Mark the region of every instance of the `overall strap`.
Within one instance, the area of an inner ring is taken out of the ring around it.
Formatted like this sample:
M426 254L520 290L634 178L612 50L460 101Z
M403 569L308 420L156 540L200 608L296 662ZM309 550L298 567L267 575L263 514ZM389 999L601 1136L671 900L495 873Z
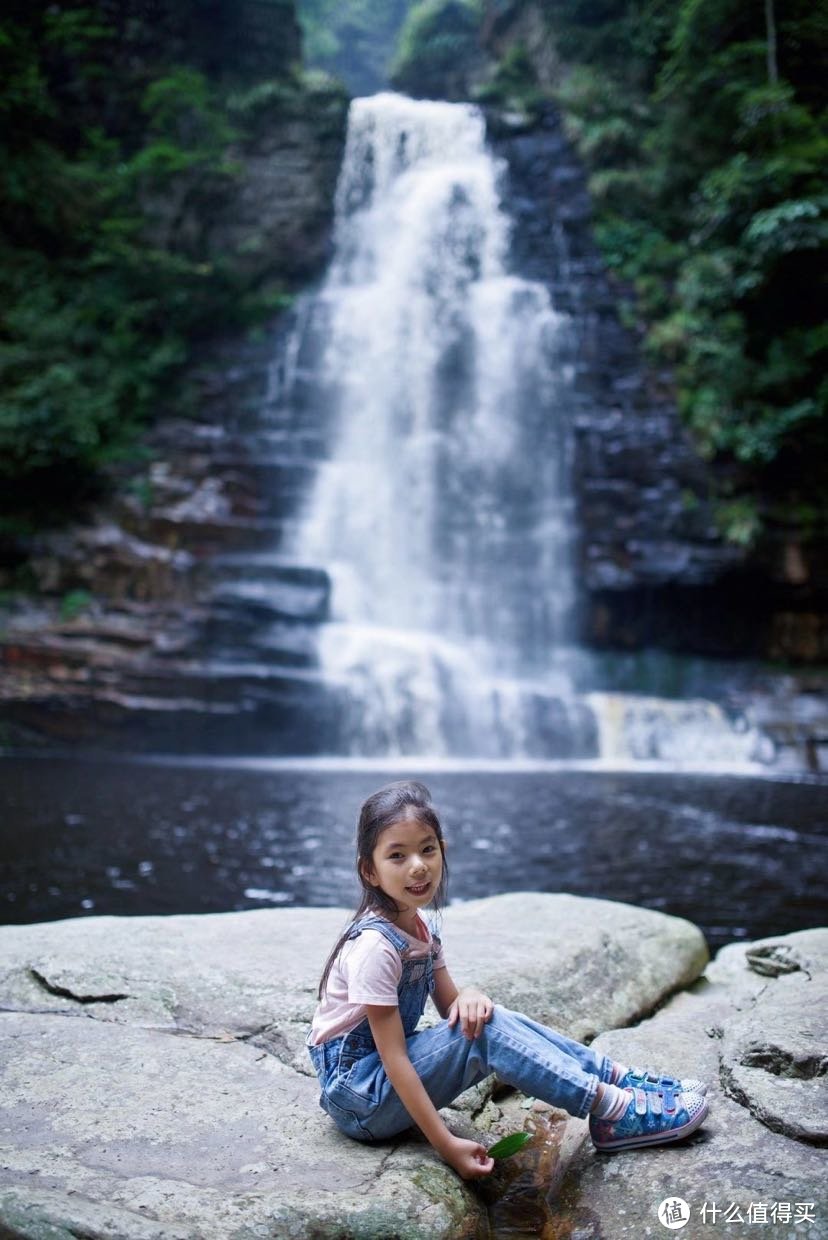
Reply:
M348 939L352 940L358 937L364 929L376 929L386 937L404 958L409 948L408 940L404 938L400 932L388 922L382 918L370 914L357 921L348 934Z

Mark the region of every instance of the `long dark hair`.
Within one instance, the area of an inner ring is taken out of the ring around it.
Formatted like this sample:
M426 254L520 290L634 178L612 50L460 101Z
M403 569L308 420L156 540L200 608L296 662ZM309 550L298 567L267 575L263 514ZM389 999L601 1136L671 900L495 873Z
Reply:
M365 913L374 912L394 921L399 911L395 901L379 888L369 885L364 870L372 863L374 850L382 833L398 821L416 821L433 830L439 842L443 860L442 877L431 903L439 911L446 902L448 875L443 834L439 818L432 804L430 790L419 781L399 781L383 787L367 798L362 806L357 824L356 845L356 867L363 893L359 906L332 950L326 962L319 985L318 998L322 998L331 968L352 927Z

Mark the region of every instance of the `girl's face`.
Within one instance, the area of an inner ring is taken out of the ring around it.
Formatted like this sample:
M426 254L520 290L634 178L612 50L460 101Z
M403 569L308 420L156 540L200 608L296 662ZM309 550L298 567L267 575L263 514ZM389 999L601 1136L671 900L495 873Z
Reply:
M379 837L370 864L365 865L364 876L371 885L380 887L395 902L400 913L410 913L412 924L415 910L429 904L438 888L443 871L443 856L439 840L433 829L415 819L403 819L386 828Z

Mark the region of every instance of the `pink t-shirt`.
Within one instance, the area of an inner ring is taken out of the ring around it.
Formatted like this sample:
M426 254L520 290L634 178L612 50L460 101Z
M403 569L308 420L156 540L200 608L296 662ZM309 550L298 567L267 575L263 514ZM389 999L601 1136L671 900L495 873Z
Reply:
M398 1006L397 990L402 974L402 958L399 951L378 929L366 929L356 938L345 942L331 968L322 1000L317 1007L312 1023L309 1039L311 1044L317 1045L349 1032L364 1019L367 1004ZM418 912L417 917L418 936L414 937L395 926L408 944L406 959L417 959L427 956L433 949L433 939L426 922ZM433 969L446 967L441 945L433 961Z

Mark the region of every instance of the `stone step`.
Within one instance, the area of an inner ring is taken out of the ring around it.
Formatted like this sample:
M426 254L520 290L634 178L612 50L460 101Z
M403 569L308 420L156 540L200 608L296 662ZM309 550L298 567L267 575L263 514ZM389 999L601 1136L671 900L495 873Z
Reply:
M196 520L201 526L217 520L280 519L291 516L312 486L317 470L316 462L275 455L254 460L229 452L218 452L207 461L187 461L161 476L151 472L150 482L154 495L154 505L148 517L150 522L164 519L177 521Z
M199 556L207 556L229 550L256 550L275 545L293 532L292 520L258 516L238 517L228 516L198 517L182 516L157 510L146 519L145 528L148 537L169 547L184 548Z
M245 441L249 447L251 453L266 457L272 454L281 456L288 460L291 456L309 463L313 463L327 458L330 453L331 435L305 427L294 427L293 425L280 428L259 427L250 431Z
M203 653L224 662L242 661L245 657L278 667L315 667L317 662L316 626L292 622L277 622L258 626L253 629L236 627L231 624L213 621L206 632Z
M277 667L316 666L317 625L292 619L274 618L271 614L264 618L260 615L236 612L225 615L213 615L204 627L199 640L190 649L193 656L235 662L255 659L262 663Z
M258 661L232 661L224 662L214 659L148 663L144 666L117 670L117 687L128 694L157 699L185 698L202 703L207 707L222 705L241 707L255 701L276 702L316 690L325 692L333 683L313 668L279 665ZM105 669L98 669L96 688L109 687Z
M347 712L347 696L341 687L297 666L278 669L258 663L181 663L171 668L158 661L142 668L76 666L32 689L31 677L0 676L0 699L7 743L89 744L96 750L132 751L136 753L205 754L245 753L254 755L335 753Z
M349 705L341 687L297 670L286 669L280 676L232 675L226 668L226 674L205 679L175 677L166 682L148 678L128 682L118 678L114 684L65 684L60 694L51 686L43 693L22 692L3 701L3 721L10 743L31 743L33 736L40 743L90 745L97 751L197 754L307 755L336 752Z
M328 617L330 596L330 580L322 570L297 569L292 577L289 570L285 569L280 573L274 572L268 580L254 579L229 579L215 586L212 592L212 602L218 606L217 619L243 619L256 624L273 619L297 620L307 622L322 622Z
M213 557L208 567L214 584L241 582L268 582L309 587L330 588L330 579L326 570L272 550L222 553Z
M58 703L67 698L89 700L108 699L117 694L172 704L181 699L200 704L203 709L246 709L251 702L262 701L277 702L299 696L306 692L336 690L336 682L324 678L312 667L255 661L148 660L124 664L114 659L80 660L67 656L57 663L52 652L52 661L38 668L34 665L12 665L3 677L0 694L5 707L17 700L39 700ZM31 675L36 669L48 674L35 681Z
M0 648L0 663L3 673L0 697L9 684L22 677L40 675L45 683L54 683L59 693L62 682L84 678L91 683L102 669L119 675L145 658L175 658L196 648L198 633L193 627L144 635L126 635L90 626L85 632L65 633L50 631L46 633L21 635L7 634Z
M316 627L292 623L288 624L278 622L262 629L252 636L251 644L262 659L277 661L283 665L305 666L309 667L315 665L317 660L317 648Z
M258 550L221 552L211 558L211 564L217 571L248 575L260 574L264 576L270 575L292 579L299 579L299 575L306 573L312 574L325 573L325 570L285 553L278 549L269 548Z

